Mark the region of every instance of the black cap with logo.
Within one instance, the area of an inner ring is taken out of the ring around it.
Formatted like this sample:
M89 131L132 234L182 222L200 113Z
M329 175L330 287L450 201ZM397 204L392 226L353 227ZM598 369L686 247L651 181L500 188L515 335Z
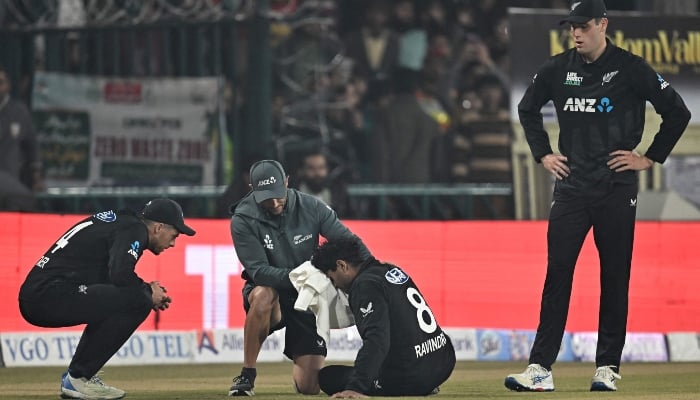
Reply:
M253 190L253 195L256 202L260 203L266 200L274 198L278 199L286 197L287 189L285 181L286 175L281 164L274 160L261 160L252 165L250 171L250 179Z
M560 25L568 22L571 23L586 23L590 20L596 18L606 18L607 16L606 6L603 0L574 0L572 3L570 12L568 17L559 22Z
M141 213L144 218L152 221L164 223L175 227L179 232L189 236L195 235L195 231L184 223L184 216L181 206L176 202L170 199L164 198L159 198L150 201L145 205Z

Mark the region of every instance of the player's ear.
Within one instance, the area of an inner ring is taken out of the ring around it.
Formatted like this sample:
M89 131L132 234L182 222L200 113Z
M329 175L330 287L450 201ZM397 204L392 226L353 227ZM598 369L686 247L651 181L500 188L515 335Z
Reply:
M347 263L343 260L336 260L336 269L341 270L339 271L345 272L347 269Z

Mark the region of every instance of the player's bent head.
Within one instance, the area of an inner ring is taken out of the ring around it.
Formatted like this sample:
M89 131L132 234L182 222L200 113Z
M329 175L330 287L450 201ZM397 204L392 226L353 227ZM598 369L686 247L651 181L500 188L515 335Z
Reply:
M354 267L358 267L365 259L362 253L359 237L353 236L348 238L343 238L326 241L315 249L310 262L318 269L325 273L329 271L335 271L337 267L337 261L342 260Z

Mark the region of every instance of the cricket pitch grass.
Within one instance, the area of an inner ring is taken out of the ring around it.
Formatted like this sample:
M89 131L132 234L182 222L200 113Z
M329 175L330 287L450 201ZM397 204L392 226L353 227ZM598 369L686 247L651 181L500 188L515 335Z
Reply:
M557 399L675 399L683 400L700 399L700 363L624 363L620 371L623 379L618 382L618 391L613 393L603 392L589 392L590 381L595 369L593 363L556 363L553 370L555 391L548 393L521 393L508 391L503 384L506 375L524 371L527 362L458 362L457 367L448 381L441 386L439 395L429 397L436 400L461 399L509 399L513 398L532 399L536 398ZM191 400L226 399L231 379L240 372L240 364L195 364L189 365L137 366L107 366L102 377L106 383L126 391L126 399L170 400L183 399ZM66 368L54 367L19 367L15 368L0 368L0 399L59 399L60 375ZM283 399L311 397L326 398L325 394L314 396L303 396L294 393L291 382L291 363L259 363L255 391L257 399Z

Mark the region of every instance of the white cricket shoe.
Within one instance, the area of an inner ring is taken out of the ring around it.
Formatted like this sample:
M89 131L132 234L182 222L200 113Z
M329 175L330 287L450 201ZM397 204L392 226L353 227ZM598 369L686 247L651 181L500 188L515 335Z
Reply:
M617 389L615 382L616 379L621 379L621 376L612 369L613 366L602 366L597 368L595 373L591 381L591 386L590 391L616 391Z
M511 374L506 377L504 384L508 389L518 391L530 391L545 392L554 391L553 377L551 371L550 371L538 364L530 364L523 373L517 374Z
M101 400L111 400L122 399L125 395L125 391L104 384L100 377L96 375L89 379L83 378L73 378L67 371L62 375L61 390L61 397L65 399Z

